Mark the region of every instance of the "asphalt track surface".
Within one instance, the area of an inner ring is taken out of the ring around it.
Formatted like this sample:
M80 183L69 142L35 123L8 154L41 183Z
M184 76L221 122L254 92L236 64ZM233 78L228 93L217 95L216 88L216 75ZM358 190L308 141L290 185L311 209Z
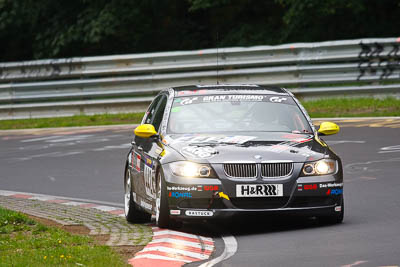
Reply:
M212 233L217 237L224 235L233 235L238 245L234 255L214 266L396 266L400 264L400 119L383 119L381 120L354 120L338 121L342 131L337 135L324 138L343 160L345 185L344 189L345 203L345 219L342 225L320 226L317 220L286 217L273 218L265 217L245 218L210 224L192 224L183 226L183 230L195 233ZM62 129L58 130L0 132L0 189L96 200L122 206L123 194L123 169L132 134L133 126L114 128ZM217 248L214 257L222 256L224 249L223 240L216 237ZM189 266L199 266L198 262Z

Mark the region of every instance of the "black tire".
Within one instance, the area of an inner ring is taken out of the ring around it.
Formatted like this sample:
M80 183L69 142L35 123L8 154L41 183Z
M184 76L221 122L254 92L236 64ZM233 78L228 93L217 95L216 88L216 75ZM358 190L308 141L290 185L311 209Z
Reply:
M162 170L160 170L157 177L157 186L156 207L156 223L158 227L163 228L169 228L171 225L171 221L169 216L169 212L168 199L164 176L163 175Z
M334 215L328 216L322 216L318 217L320 223L326 225L338 224L343 222L344 216L344 198L342 198L341 209L342 210L338 213Z
M124 186L125 192L124 196L125 216L127 221L131 223L143 223L150 222L151 218L151 214L148 213L140 209L134 201L133 199L132 186L132 181L129 169L127 168L125 169ZM129 194L129 199L128 197Z

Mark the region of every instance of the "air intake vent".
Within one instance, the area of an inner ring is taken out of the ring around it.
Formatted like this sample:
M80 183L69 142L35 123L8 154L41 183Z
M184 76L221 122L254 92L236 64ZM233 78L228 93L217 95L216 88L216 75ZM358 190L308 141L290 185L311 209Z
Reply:
M230 177L237 178L255 178L257 175L257 171L256 164L254 163L226 163L228 164L224 164L224 170L226 175Z
M273 178L284 177L288 176L292 173L293 169L293 163L289 162L290 163L285 162L283 163L262 163L261 166L261 173L262 177L267 178Z

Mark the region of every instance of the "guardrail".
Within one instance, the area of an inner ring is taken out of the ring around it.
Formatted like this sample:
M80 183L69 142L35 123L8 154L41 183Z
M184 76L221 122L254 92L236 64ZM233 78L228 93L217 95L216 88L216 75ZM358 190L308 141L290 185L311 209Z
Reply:
M244 48L225 48L188 51L155 53L43 60L5 63L0 63L0 119L39 117L68 116L78 114L93 114L143 111L156 93L165 87L193 84L228 83L253 83L265 85L279 85L288 87L294 93L301 97L319 97L323 95L352 94L380 94L399 93L400 85L400 39L392 38L364 39L315 43L299 43L274 46L259 46Z

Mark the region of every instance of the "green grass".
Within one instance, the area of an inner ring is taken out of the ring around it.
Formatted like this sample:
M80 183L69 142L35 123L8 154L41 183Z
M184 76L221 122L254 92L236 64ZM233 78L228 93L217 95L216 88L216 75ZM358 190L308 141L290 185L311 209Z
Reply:
M334 98L306 101L301 101L309 113L312 118L333 117L368 117L391 116L400 116L400 99L390 97L385 99L367 98ZM70 117L32 119L10 120L0 120L0 130L11 129L43 128L54 127L90 126L99 125L132 124L136 124L140 123L144 113L129 113L127 114L114 114L94 115L88 116L82 115Z
M370 98L336 98L324 99L309 101L303 101L302 103L311 117L315 118L330 117L369 117L392 116L400 116L400 99L390 97L382 99Z
M114 114L92 115L80 115L69 117L42 118L32 119L3 120L0 120L0 130L11 129L43 128L56 127L62 127L85 126L104 125L127 124L137 124L141 122L144 113L130 113L126 114Z
M89 237L73 235L54 227L48 227L34 221L22 214L12 211L4 209L0 207L0 265L3 266L128 266L120 256L109 247L95 244L93 240Z

